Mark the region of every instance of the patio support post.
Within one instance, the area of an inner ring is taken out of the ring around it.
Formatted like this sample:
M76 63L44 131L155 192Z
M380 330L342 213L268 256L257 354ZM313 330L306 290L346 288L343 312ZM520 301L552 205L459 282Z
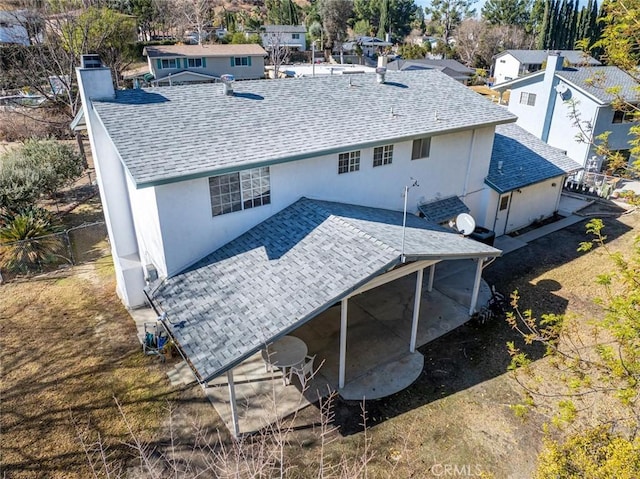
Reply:
M236 398L234 381L233 376L233 371L229 370L227 373L228 385L229 389L230 403L233 425L233 433L234 437L238 437L240 434L238 418Z
M470 306L469 315L473 315L476 311L476 307L477 303L480 284L482 271L483 258L477 258L477 264L473 289L472 293Z
M415 352L417 336L418 321L421 301L422 286L424 269L417 270L417 277L416 282L414 303L413 316L411 335L410 344L410 352L413 353ZM433 265L431 268L433 269Z
M429 275L427 289L428 292L432 292L435 274L436 263L435 265L435 263L430 266L429 273Z
M341 316L340 339L340 347L339 370L339 388L342 389L345 384L346 356L346 345L347 323L347 312L348 298L346 298L341 301Z

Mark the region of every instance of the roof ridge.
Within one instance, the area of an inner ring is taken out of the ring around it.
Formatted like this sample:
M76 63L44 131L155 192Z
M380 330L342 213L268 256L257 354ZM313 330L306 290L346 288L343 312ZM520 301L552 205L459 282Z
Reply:
M339 223L344 225L359 233L359 234L375 243L382 245L387 248L394 251L399 255L403 253L395 246L390 245L366 232L353 223L349 221L343 216L339 216L322 206L322 203L334 203L327 201L310 199L305 197L301 198L309 201L315 208L328 215L328 217L332 218ZM357 204L352 206L358 206Z

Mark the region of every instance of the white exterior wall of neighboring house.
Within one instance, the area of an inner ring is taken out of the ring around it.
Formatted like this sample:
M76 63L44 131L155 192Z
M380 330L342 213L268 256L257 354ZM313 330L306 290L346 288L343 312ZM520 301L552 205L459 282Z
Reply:
M546 113L548 92L546 91L544 81L531 81L520 86L512 88L509 99L509 111L518 116L517 124L533 134L539 138L541 138L543 130L545 117ZM534 100L531 95L536 95Z
M614 111L610 105L602 105L580 90L556 77L551 82L547 75L540 75L513 87L510 94L509 111L518 116L517 124L552 146L564 150L568 156L586 168L590 166L589 161L594 154L594 149L590 144L577 141L576 136L580 134L580 130L572 118L572 108L570 102L575 102L581 121L586 121L593 125L593 139L605 132L611 132L608 141L611 150L622 150L629 149L629 130L631 123L613 123ZM565 100L555 89L561 83L566 86ZM530 94L536 94L535 105L526 105ZM549 121L548 128L545 128L545 118Z
M218 77L224 74L232 74L238 80L256 79L263 78L265 69L264 57L260 56L245 56L244 57L248 58L247 65L239 66L235 65L234 57L193 57L205 59L203 67L191 68L184 61L188 59L184 57L174 57L176 61L176 68L163 68L157 63L163 59L170 59L171 57L154 58L148 57L148 62L150 71L154 76L156 80L159 80L183 71L188 70L206 75ZM186 76L179 81L189 81ZM194 75L193 77L198 81L203 80Z
M132 213L125 169L121 162L115 147L101 123L97 118L92 108L91 99L113 98L115 94L109 68L94 68L92 69L78 69L79 88L92 151L100 151L100 160L95 162L96 174L113 257L119 295L125 304L133 306L143 305L145 301L143 290L145 286L144 273L140 260L135 222Z
M155 204L152 196L134 202L135 217L145 218L146 223L158 221L157 225L145 226L147 237L140 242L156 249L141 252L142 257L152 257L157 268L163 275L176 273L304 196L311 198L398 210L403 208L402 192L405 185L410 185L413 178L417 179L420 186L410 189L408 203L413 214L418 203L454 195L459 195L475 215L486 217L483 191L488 188L484 183L492 149L494 127L485 127L479 129L432 137L430 157L411 161L412 141L394 143L393 160L390 165L373 167L373 148L361 149L360 171L338 174L338 154L279 164L270 166L271 204L212 217L208 179L204 178L153 187L155 191ZM155 245L162 245L164 257Z
M580 164L586 167L586 163L589 157L590 145L576 140L576 135L580 134L580 129L572 124L574 121L569 117L571 110L570 105L562 100L562 98L556 93L557 98L553 109L550 129L547 141L548 144L566 151L568 156ZM571 98L577 102L577 106L581 119L595 125L600 109L596 103L591 98L574 88L569 87L571 92ZM594 129L595 135L599 134Z
M512 55L507 53L496 58L493 75L495 80L494 83L497 84L510 80L518 78L521 65L520 62Z
M302 51L307 50L306 41L306 29L302 26L292 26L290 31L287 26L281 25L277 25L275 26L265 26L266 31L265 31L260 34L263 47L268 50L276 43L281 46L285 46L291 49Z

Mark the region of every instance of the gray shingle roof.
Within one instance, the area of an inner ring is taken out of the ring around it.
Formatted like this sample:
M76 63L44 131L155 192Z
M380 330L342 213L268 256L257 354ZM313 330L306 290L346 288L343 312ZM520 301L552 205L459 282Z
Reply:
M432 68L440 70L448 69L459 74L472 75L476 71L455 60L451 59L412 59L408 60L400 59L390 62L387 66L389 70L400 70L404 71L417 68L414 67L422 66L426 68Z
M242 56L267 56L267 53L262 46L255 44L206 44L202 45L157 45L145 47L143 53L150 58L177 57L219 57Z
M561 70L556 73L557 76L571 83L605 103L608 103L615 99L615 95L606 91L615 87L620 87L619 95L630 101L638 102L640 99L639 83L627 73L615 66L608 66L606 67L585 67L572 70Z
M261 28L263 28L265 33L306 33L306 27L303 25L265 25Z
M526 64L542 64L546 59L549 53L547 50L507 50L496 56L500 56L506 53L509 53L521 63ZM559 52L570 64L575 65L585 64L585 60L590 65L600 65L601 63L597 60L589 56L585 57L583 52L579 50L560 50Z
M489 173L485 181L489 186L501 194L510 191L543 181L578 170L582 167L576 162L568 157L563 151L548 145L530 133L515 124L497 126L494 141ZM499 162L502 162L502 169L499 168Z
M421 212L428 221L439 224L449 220L461 213L468 213L470 210L463 202L460 198L456 196L455 196L422 204L418 206L419 211Z
M221 84L206 84L117 91L115 100L93 101L94 107L117 148L121 158L136 183L141 186L209 175L230 170L305 158L434 134L514 121L516 117L503 108L489 103L477 94L436 70L387 74L386 84L377 84L375 75L349 76L324 76L314 78L236 82L234 96L224 96Z
M151 294L154 304L167 314L170 331L186 354L203 382L220 375L272 341L296 328L329 307L372 278L400 264L403 212L312 200L303 198L219 249L179 274L163 281ZM500 251L409 214L407 220L405 251L409 260L421 259L476 258L498 256Z

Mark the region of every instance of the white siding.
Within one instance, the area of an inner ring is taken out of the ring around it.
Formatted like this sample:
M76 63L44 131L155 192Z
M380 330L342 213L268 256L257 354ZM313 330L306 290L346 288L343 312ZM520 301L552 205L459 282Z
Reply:
M495 80L494 84L498 84L510 80L518 78L521 64L517 59L510 54L506 54L496 59L493 76Z

